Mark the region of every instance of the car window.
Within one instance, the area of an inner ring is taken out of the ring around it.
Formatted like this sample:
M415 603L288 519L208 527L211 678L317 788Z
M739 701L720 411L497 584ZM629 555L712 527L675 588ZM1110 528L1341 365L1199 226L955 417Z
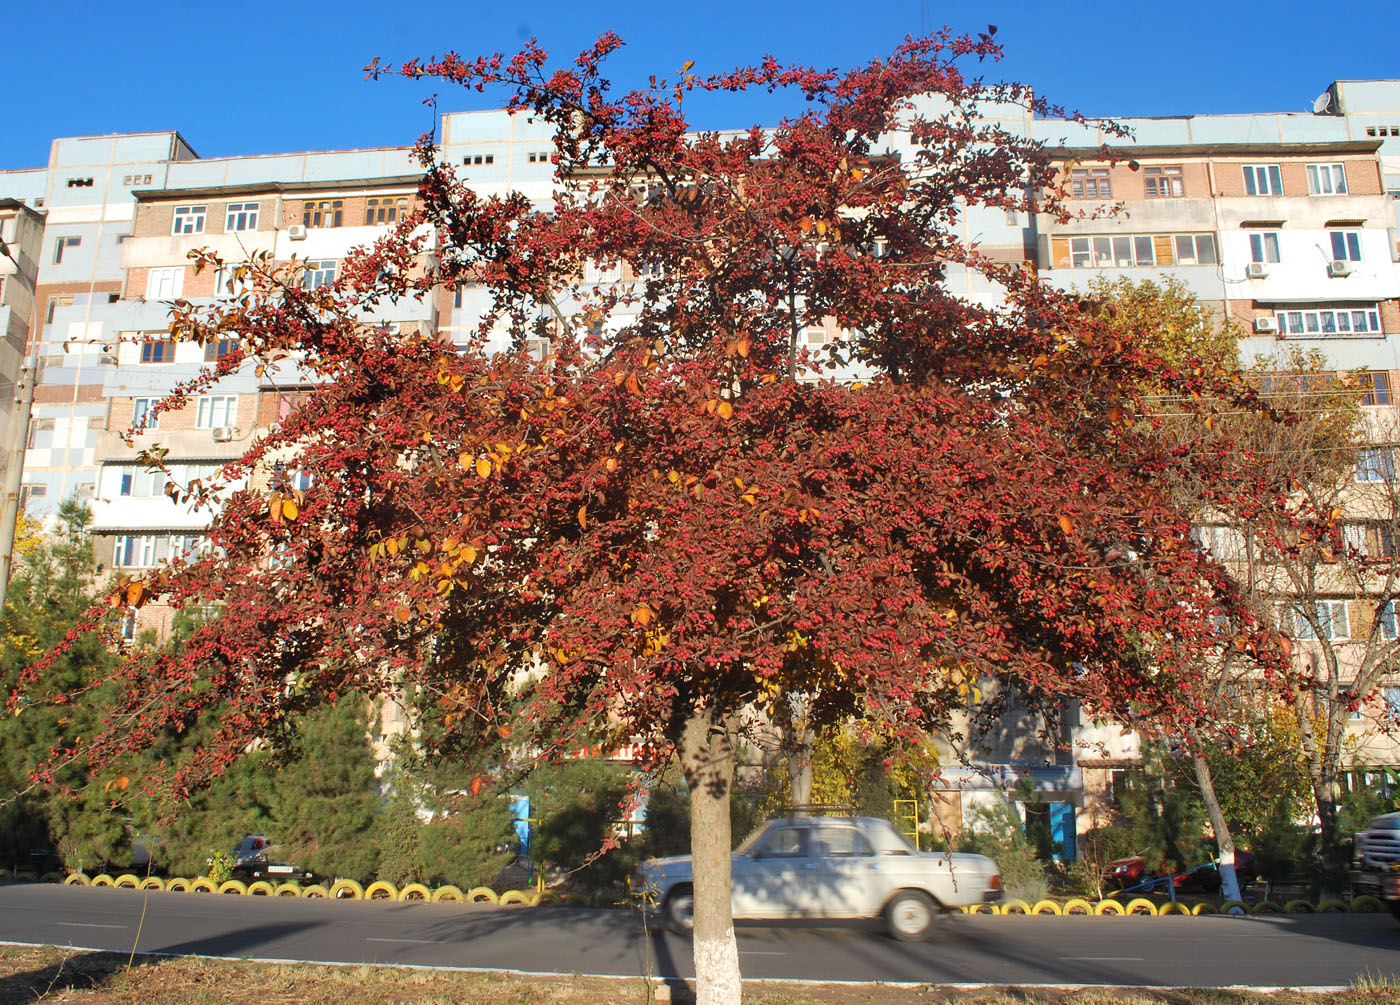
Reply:
M791 828L773 830L757 850L762 857L805 857L808 853L808 828Z
M873 849L860 833L854 827L844 826L823 825L819 830L817 855L845 857L868 856L873 854Z

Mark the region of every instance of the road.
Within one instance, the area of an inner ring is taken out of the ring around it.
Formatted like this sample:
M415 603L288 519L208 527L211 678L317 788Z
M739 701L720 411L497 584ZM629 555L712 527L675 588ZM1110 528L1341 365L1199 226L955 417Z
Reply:
M114 951L155 953L340 963L375 963L627 976L692 977L688 940L645 929L637 912L552 907L508 909L450 905L294 900L35 885L0 886L0 941ZM888 939L872 926L742 926L739 935L742 968L747 978L972 984L1157 986L1345 986L1360 976L1400 979L1400 925L1387 914L1263 917L1026 917L952 916L928 943L904 944Z

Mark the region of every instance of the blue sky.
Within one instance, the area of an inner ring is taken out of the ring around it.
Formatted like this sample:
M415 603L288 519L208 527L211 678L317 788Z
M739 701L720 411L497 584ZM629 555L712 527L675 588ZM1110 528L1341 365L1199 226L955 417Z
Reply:
M1192 0L1138 4L1095 0L1059 4L996 0L975 4L928 0L745 0L650 4L414 2L222 3L86 0L57 4L12 0L3 16L7 94L0 131L0 169L43 166L52 137L178 128L202 156L408 144L431 123L422 101L433 87L401 80L366 82L360 68L374 56L396 63L449 50L468 55L515 48L533 34L553 53L569 59L606 29L619 33L629 46L609 63L614 84L635 84L694 59L699 73L755 61L765 53L822 67L849 67L886 53L907 34L945 24L974 33L995 22L1008 55L989 75L1029 82L1049 99L1092 115L1162 115L1211 112L1304 111L1331 80L1400 77L1400 3ZM731 127L777 121L791 99L753 96L699 111L697 126ZM443 110L497 106L503 99L443 88L439 96Z

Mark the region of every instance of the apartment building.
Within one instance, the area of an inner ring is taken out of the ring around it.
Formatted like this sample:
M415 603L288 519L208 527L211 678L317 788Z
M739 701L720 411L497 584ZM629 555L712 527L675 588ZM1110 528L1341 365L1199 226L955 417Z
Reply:
M152 404L230 347L174 345L165 337L170 299L207 303L236 292L227 273L194 273L187 256L194 248L213 247L230 263L266 250L281 264L297 258L310 285L332 282L351 248L372 241L413 205L420 169L407 147L201 158L178 131L57 139L43 168L0 171L0 233L15 262L0 257L0 382L13 381L26 357L39 373L24 462L23 494L31 513L51 517L60 501L74 496L92 503L108 566L133 571L201 546L209 515L189 512L167 499L162 479L138 464L138 450L156 440L170 450L174 477L189 479L236 455L308 390L288 367L260 376L246 366L182 409L150 419ZM1000 260L1027 262L1065 288L1083 288L1093 276L1177 277L1219 316L1241 323L1243 357L1276 356L1281 348L1314 348L1339 370L1368 369L1376 410L1395 404L1400 336L1400 81L1335 81L1310 112L1125 119L1133 138L1125 141L1080 123L1033 117L1017 107L987 106L982 113L1011 131L1046 142L1061 162L1067 195L1090 216L1065 223L1001 210L973 210L961 223L965 238ZM1088 826L1083 809L1112 773L1140 758L1138 738L1071 713L1060 742L1031 743L1029 724L987 742L971 770L950 783L942 812L951 820L1023 777L1056 809L1056 837L1072 857L1074 830ZM445 155L482 194L520 192L546 206L554 191L550 131L524 112L493 111L444 114L440 132ZM462 341L487 308L483 289L469 285L451 295L386 307L365 319ZM965 294L995 303L998 293L979 276L953 266L949 275ZM581 289L634 279L625 263L612 272L589 268ZM829 326L811 326L803 336L815 348L838 336ZM885 148L894 155L908 148L908 137L893 133ZM1116 162L1101 159L1104 142L1124 150ZM144 422L133 448L119 434ZM1117 213L1094 216L1094 210L1117 204Z

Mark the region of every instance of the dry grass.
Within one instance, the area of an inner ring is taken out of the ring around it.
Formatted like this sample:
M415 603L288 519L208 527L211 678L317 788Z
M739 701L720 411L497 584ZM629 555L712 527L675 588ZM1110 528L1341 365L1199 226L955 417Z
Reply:
M660 1000L690 1001L688 988L649 985L642 981L576 977L543 978L361 966L282 965L186 958L139 957L129 971L125 955L45 948L0 947L0 1003L69 1002L84 1005L225 1005L229 1003L253 1005L434 1005L596 1005L643 1005ZM1400 1001L1400 989L1385 982L1361 983L1352 991L1327 995L1281 992L1270 996L1244 992L1200 990L1187 991L1093 990L1069 992L1008 989L952 991L929 988L862 986L819 986L807 988L752 981L745 990L748 1005L902 1005L911 1001L954 1005L1288 1005L1375 1005Z

